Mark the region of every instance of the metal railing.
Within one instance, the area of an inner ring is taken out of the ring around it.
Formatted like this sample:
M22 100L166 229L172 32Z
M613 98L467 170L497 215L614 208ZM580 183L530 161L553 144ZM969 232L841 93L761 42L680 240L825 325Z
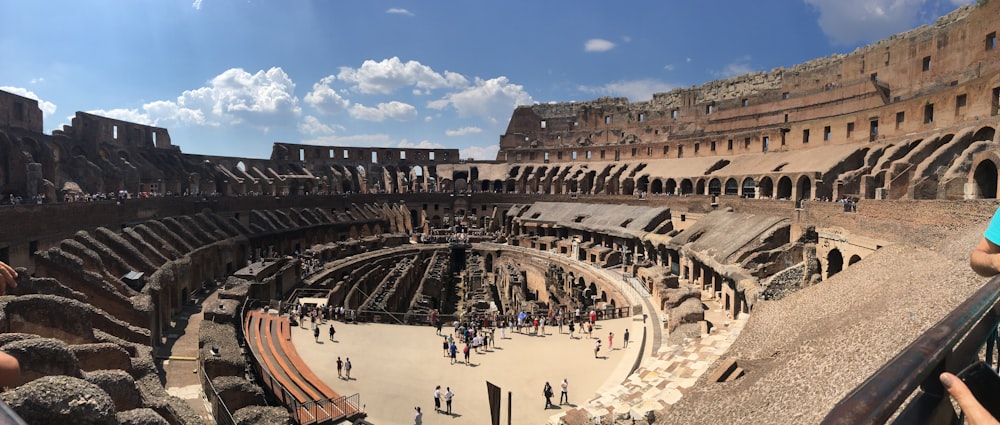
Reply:
M912 343L836 404L823 421L823 425L848 424L882 424L892 420L894 424L956 424L959 418L938 377L944 371L955 373L979 360L982 353L991 366L996 354L997 328L1000 318L1000 275L990 280L943 319L921 335Z
M211 406L212 413L214 420L217 425L235 425L236 423L231 412L225 404L211 380L205 372L204 361L199 358L199 373L203 382L203 388L208 389L205 393Z
M252 345L248 350L253 354L248 357L248 361L256 375L259 384L268 390L273 397L290 411L294 420L298 423L304 425L318 423L330 422L345 418L350 418L364 413L360 403L360 395L356 393L352 395L335 398L324 398L312 400L300 400L273 375L263 364L262 354L252 349ZM255 300L245 304L245 308L241 315L242 320L239 326L243 327L249 310L258 305L259 301Z

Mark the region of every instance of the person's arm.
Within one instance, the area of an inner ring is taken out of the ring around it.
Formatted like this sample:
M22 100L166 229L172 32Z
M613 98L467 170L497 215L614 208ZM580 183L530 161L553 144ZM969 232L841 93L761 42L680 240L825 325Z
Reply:
M7 289L8 287L12 288L16 288L17 286L16 280L17 274L15 270L7 264L1 261L0 262L0 295L6 295Z
M945 372L940 375L939 379L950 395L959 405L962 410L965 414L967 421L970 425L1000 425L1000 423L981 405L961 379L950 373Z
M20 374L19 361L14 357L4 352L0 352L0 387L12 387L20 384Z
M983 236L970 255L970 265L973 271L984 277L991 277L1000 273L1000 247Z

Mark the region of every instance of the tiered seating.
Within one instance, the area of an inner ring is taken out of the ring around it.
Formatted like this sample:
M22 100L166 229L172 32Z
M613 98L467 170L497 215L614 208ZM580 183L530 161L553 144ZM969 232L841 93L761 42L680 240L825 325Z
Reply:
M289 319L275 314L254 310L247 314L244 325L247 342L257 361L265 386L290 410L299 424L328 423L356 416L362 412L359 407L345 401L343 397L320 380L302 360L298 355L290 341L290 326Z

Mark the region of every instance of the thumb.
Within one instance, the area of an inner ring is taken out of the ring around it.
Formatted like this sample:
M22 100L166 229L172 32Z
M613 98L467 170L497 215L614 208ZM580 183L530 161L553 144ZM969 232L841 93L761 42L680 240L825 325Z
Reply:
M998 424L997 420L984 408L971 392L964 382L956 376L950 373L946 372L940 375L939 379L947 390L952 398L957 402L962 410L965 414L970 425L975 425Z

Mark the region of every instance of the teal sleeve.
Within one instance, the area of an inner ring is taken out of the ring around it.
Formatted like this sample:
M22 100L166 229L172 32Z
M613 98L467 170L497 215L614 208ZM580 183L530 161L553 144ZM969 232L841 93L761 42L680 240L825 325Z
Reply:
M983 236L989 241L996 245L1000 245L1000 208L995 213L988 226Z

